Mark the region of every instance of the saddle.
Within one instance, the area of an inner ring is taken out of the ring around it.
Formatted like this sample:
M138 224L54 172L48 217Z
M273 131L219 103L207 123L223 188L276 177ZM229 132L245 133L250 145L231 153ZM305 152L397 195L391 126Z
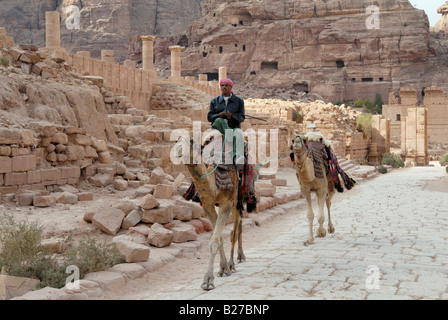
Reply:
M242 212L244 203L246 203L248 213L253 212L256 208L257 199L255 193L255 182L257 175L256 169L252 161L248 161L250 158L249 145L246 141L244 144L244 163L241 172L238 176L238 186L234 186L229 175L231 171L236 171L236 163L224 163L229 159L234 159L233 154L233 147L223 144L224 136L217 130L212 130L209 134L204 136L201 148L204 164L214 167L215 181L218 190L230 190L238 188L238 209ZM190 200L201 203L198 193L193 182L183 196L185 200ZM218 150L219 154L215 154L214 150ZM222 139L217 139L219 137Z
M330 171L334 182L335 188L341 194L344 190L341 184L341 178L346 189L351 190L356 183L356 181L348 176L339 165L337 157L334 153L331 142L327 141L319 132L311 132L306 135L307 142L305 144L309 157L313 160L315 176L319 178L322 178L330 173ZM294 161L294 151L290 155L291 161ZM322 164L325 169L325 176L322 170ZM292 145L290 149L293 149Z

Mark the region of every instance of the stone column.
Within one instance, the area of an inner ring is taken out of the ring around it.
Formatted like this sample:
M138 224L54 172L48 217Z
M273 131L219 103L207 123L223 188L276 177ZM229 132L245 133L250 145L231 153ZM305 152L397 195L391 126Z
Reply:
M222 80L220 79L227 78L227 67L219 67L219 82Z
M114 57L114 50L101 50L101 60L105 62L110 62L114 63L115 62Z
M46 48L57 49L55 48L60 48L60 16L59 12L55 11L48 11L45 13L46 25Z
M198 80L199 84L207 84L208 82L208 75L206 74L199 74L198 76Z
M154 68L153 60L154 58L153 46L154 44L155 36L149 35L147 36L142 36L140 37L142 41L142 66L143 70L153 70Z
M174 80L180 80L181 78L181 52L184 48L184 47L176 45L177 46L170 46L169 48L171 52L171 78Z

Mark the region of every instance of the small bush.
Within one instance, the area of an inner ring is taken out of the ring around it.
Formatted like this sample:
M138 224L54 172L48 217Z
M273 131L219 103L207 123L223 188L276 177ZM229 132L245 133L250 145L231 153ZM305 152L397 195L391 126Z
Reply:
M366 135L367 135L371 132L372 126L372 114L366 113L364 113L357 117L356 121L357 127L357 131L362 132Z
M448 167L447 165L446 169L447 175L448 173Z
M292 120L298 123L302 123L303 121L303 113L304 112L300 111L295 110L294 112L293 110L293 115Z
M119 252L114 243L100 242L98 239L88 238L79 242L79 245L70 249L65 254L66 258L66 265L76 265L79 269L81 279L88 273L106 270L107 269L119 263L124 262L122 255Z
M388 153L386 154L384 154L381 163L383 165L389 165L393 167L394 168L399 168L404 167L404 163L403 159L399 156L394 154Z
M9 66L10 62L10 61L7 57L3 56L0 58L0 62L6 69Z
M0 260L0 270L3 266L7 273L12 276L23 277L37 279L41 281L37 288L49 286L55 288L62 288L65 284L68 275L66 271L67 266L73 265L79 268L79 273L81 280L87 273L105 270L119 263L123 262L123 258L116 248L114 244L102 243L95 239L89 239L81 241L78 246L71 248L61 255L61 263L55 262L51 257L51 253L45 252L41 246L42 228L38 223L32 222L15 222L11 216L0 217L0 241L1 245Z
M442 165L447 165L448 163L448 152L446 153L440 158L439 163Z
M387 167L386 167L382 165L381 165L377 167L377 171L382 174L386 174L388 171Z

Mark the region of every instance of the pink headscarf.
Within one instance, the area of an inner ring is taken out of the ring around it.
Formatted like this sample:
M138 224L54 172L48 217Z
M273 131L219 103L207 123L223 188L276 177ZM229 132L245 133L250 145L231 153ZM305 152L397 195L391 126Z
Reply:
M225 83L229 84L233 89L234 84L232 80L228 78L224 78L220 80L220 86L224 83Z

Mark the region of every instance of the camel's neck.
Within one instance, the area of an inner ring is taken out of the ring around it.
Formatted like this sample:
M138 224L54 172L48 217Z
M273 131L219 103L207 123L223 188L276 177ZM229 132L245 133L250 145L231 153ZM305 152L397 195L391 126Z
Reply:
M306 181L310 181L314 179L314 168L313 164L311 160L308 156L307 148L303 148L301 149L293 151L295 152L294 163L295 161L295 166L297 173L300 177L302 179Z
M216 185L215 182L215 178L214 174L209 174L212 169L208 168L202 163L198 164L190 164L186 165L187 170L188 170L194 182L195 186L199 189L201 189L214 190Z

